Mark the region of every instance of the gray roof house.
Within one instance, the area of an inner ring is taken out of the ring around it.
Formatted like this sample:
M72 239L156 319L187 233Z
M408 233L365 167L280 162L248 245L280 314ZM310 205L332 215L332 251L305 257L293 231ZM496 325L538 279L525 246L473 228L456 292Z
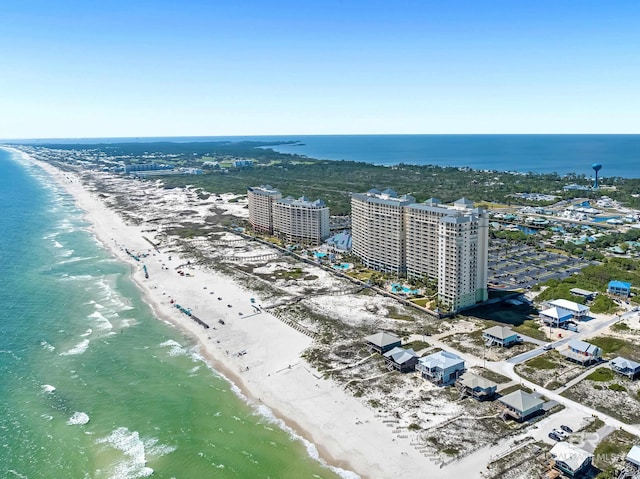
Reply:
M416 368L421 374L423 378L427 379L438 385L447 385L453 383L465 370L464 360L455 354L445 351L440 351L430 355L419 359Z
M601 350L599 347L583 341L574 339L567 343L567 348L560 353L566 357L566 358L579 363L583 365L587 365L593 362L597 362L601 360Z
M562 441L556 443L549 453L555 462L553 467L570 477L575 477L580 475L591 467L593 456L594 455L566 441Z
M456 383L462 393L481 401L487 399L489 399L495 395L497 387L497 384L489 380L470 372L466 372L458 378Z
M486 345L489 346L497 345L503 347L509 347L522 341L521 338L510 327L502 326L494 326L484 330L482 335Z
M415 370L415 367L418 361L418 356L413 349L405 349L400 347L396 347L391 350L383 354L388 368L390 370L395 369L401 372L406 372Z
M635 379L640 372L640 363L635 362L622 357L617 357L610 362L610 368L614 371L620 374L627 376L631 379Z
M373 350L381 354L383 354L393 349L393 348L401 346L401 339L393 333L379 332L372 335L365 337L364 339L366 343L369 350Z
M521 390L517 390L497 400L502 404L503 412L503 416L510 416L519 421L525 420L543 409L544 401L533 395Z

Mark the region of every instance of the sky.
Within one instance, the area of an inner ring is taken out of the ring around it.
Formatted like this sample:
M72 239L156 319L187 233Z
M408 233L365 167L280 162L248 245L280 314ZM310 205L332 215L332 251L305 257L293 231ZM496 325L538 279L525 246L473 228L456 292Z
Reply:
M69 0L1 0L0 5L0 139L37 138L421 133L640 133L640 2L636 0L529 1L331 0L316 1L260 0L105 0L100 2Z

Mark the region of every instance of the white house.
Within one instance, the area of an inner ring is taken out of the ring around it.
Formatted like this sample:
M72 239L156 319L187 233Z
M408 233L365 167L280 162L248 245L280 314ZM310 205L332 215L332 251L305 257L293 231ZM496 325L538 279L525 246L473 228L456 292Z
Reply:
M579 475L590 468L594 455L572 444L565 441L561 441L556 443L549 453L554 460L554 467L571 478Z
M440 351L430 355L419 359L416 368L421 374L423 378L427 379L439 385L445 385L453 383L465 370L464 360L455 354L445 351Z
M552 300L548 303L550 307L555 307L570 311L573 315L575 319L580 320L589 317L590 313L590 307L571 301L563 299Z

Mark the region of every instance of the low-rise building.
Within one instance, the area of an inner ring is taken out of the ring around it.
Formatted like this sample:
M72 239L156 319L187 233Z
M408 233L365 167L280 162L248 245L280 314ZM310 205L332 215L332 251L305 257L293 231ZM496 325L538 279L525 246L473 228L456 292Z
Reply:
M534 395L521 390L517 390L509 394L498 399L499 402L503 410L502 412L503 416L509 416L518 421L522 421L529 418L543 410L544 401Z
M621 357L617 357L610 362L610 368L614 371L618 373L626 376L633 380L640 374L640 363Z
M572 361L578 362L583 365L587 365L601 360L601 349L595 345L579 340L574 339L567 343L567 348L560 353Z
M571 311L558 307L554 307L543 310L539 314L540 320L546 325L554 326L559 327L573 320L574 315Z
M596 291L590 291L579 288L572 288L571 290L570 288L570 293L576 296L584 297L585 299L590 300L594 299L597 296L598 292Z
M582 449L577 446L565 441L562 441L555 444L553 448L549 452L554 462L554 468L560 471L564 474L570 477L576 477L587 471L591 466L594 455Z
M571 301L563 299L558 299L549 302L549 307L554 307L561 308L568 311L572 312L574 319L581 320L589 317L590 313L590 307Z
M640 472L640 446L634 445L627 454L625 458L625 469L629 470L629 472Z
M503 347L508 347L521 342L521 338L510 327L502 326L494 326L484 330L482 335L485 342L486 346L490 346L497 345Z
M495 395L497 388L497 384L489 380L470 372L466 372L458 378L456 383L462 393L481 401L483 400L490 399Z
M388 368L390 370L394 369L403 372L414 371L418 360L418 356L413 349L406 349L399 347L394 347L393 349L383 354Z
M383 354L397 347L401 347L401 339L393 333L383 332L379 332L372 335L368 336L364 338L366 344L369 350L375 351L381 354Z
M616 296L627 298L631 295L631 283L622 281L613 280L608 283L607 293Z
M453 353L445 351L440 351L430 355L419 359L416 368L421 374L423 378L427 379L438 385L446 385L454 383L459 376L464 372L465 367L463 359Z

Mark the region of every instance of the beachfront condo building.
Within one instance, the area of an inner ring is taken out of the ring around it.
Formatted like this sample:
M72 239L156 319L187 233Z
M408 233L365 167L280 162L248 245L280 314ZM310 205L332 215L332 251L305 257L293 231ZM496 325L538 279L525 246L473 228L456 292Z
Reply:
M412 196L398 197L393 190L378 191L374 189L364 194L352 194L352 251L368 268L414 278L428 277L438 281L438 300L449 309L455 311L471 306L487 299L488 235L488 216L486 211L474 207L472 202L463 198L450 205L444 205L439 200L432 198L421 204L417 204Z
M255 231L273 234L273 204L278 200L282 198L281 192L277 190L270 185L262 185L257 187L251 187L247 190L249 213L249 221Z
M329 209L321 199L311 201L307 198L303 197L295 200L292 196L276 201L273 205L273 228L275 233L289 243L301 243L319 245L330 236L329 221Z
M352 251L361 261L368 268L401 276L406 274L406 232L404 216L404 208L415 202L415 198L408 195L399 197L393 189L380 190L372 189L365 193L354 193L351 198L352 218Z
M257 187L250 187L247 192L249 211L249 221L255 231L277 235L287 242L292 243L320 244L330 236L329 215L329 209L322 200L312 201L305 197L295 199L289 196L283 199L281 192L269 185L264 185Z

